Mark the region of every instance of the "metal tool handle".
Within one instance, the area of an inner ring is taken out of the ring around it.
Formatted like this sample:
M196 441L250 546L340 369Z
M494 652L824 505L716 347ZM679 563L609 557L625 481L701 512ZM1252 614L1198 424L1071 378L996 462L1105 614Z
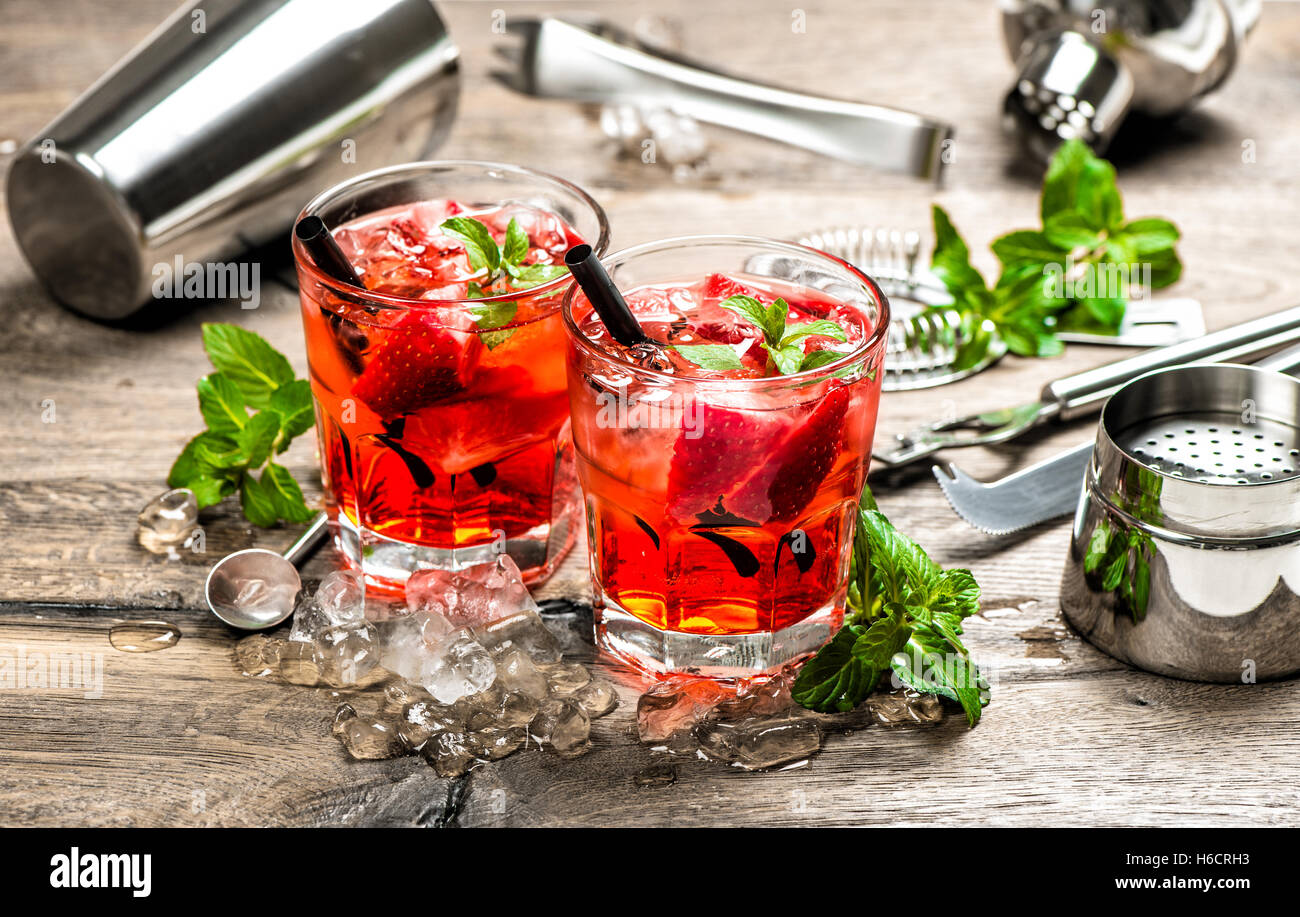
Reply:
M1112 395L1122 384L1151 370L1212 359L1216 362L1228 362L1246 359L1297 338L1286 333L1300 329L1300 306L1184 342L1144 353L1091 370L1053 381L1044 387L1040 396L1044 402L1059 405L1059 418L1067 420L1090 412Z
M539 95L599 102L655 100L702 121L772 138L834 157L937 180L942 166L943 143L952 136L951 126L913 113L885 107L809 95L737 79L687 62L616 43L575 24L547 17L535 25L539 29L532 51L532 90Z
M1254 364L1257 368L1290 374L1300 370L1300 346L1295 346L1267 358L1259 361Z
M284 558L296 566L300 565L315 549L325 537L328 531L328 519L326 513L320 513L304 532L283 554Z

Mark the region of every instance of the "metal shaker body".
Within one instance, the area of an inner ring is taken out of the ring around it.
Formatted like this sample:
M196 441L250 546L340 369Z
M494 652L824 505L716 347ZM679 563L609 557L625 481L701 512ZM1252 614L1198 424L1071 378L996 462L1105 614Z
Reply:
M1281 678L1300 673L1300 381L1275 372L1235 365L1191 365L1144 375L1121 389L1104 408L1093 457L1084 482L1061 587L1064 617L1088 640L1112 656L1154 673L1195 680L1228 683Z
M459 93L458 53L430 0L201 0L179 10L16 154L8 178L8 209L20 247L53 297L79 312L101 319L125 318L150 298L157 277L184 263L221 261L286 232L303 203L319 190L372 167L420 157L441 142L451 128Z
M1157 116L1173 115L1222 83L1236 63L1242 42L1260 17L1261 0L1115 0L1103 4L1084 0L999 0L1006 46L1018 69L1016 83L1006 97L1005 110L1032 150L1044 159L1061 140L1078 136L1103 151L1130 109Z

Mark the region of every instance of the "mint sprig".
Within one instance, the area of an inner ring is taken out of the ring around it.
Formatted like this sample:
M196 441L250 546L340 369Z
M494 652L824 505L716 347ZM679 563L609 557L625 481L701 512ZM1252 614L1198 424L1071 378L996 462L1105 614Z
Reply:
M767 375L788 375L825 365L844 355L838 351L819 349L804 353L804 341L810 336L826 336L841 342L847 341L847 334L839 324L829 320L820 320L794 325L788 325L789 305L783 298L777 298L771 305L765 305L756 298L738 293L720 302L720 307L735 313L763 332L762 346L768 353ZM711 344L707 345L674 345L674 349L695 364L707 370L720 371L742 369L743 365L737 352L728 345Z
M885 673L893 671L899 681L920 692L947 697L961 705L971 726L977 723L988 697L987 687L961 641L962 620L978 611L980 590L968 569L943 570L917 545L894 528L876 506L869 489L863 490L851 561L847 614L842 629L801 669L792 688L795 701L818 712L851 711L874 690Z
M314 424L314 409L309 382L295 377L288 360L259 335L231 324L203 324L204 349L216 371L199 380L197 387L200 410L208 428L190 440L173 464L166 481L170 487L192 489L200 509L215 504L238 492L245 517L257 526L268 527L282 519L294 523L308 522L316 514L306 506L300 487L287 469L271 460Z
M471 270L478 276L468 284L468 296L473 299L499 296L511 292L526 290L558 278L569 271L565 264L523 264L530 249L529 237L514 217L509 220L503 243L499 246L487 225L471 217L450 217L440 225L440 230L463 243ZM489 332L479 336L490 351L507 341L516 329L504 328L516 317L517 305L514 301L487 304L469 309L479 328ZM492 289L500 284L503 289Z
M1178 280L1182 267L1174 247L1181 235L1173 223L1161 218L1126 220L1113 166L1076 138L1060 146L1044 177L1040 202L1041 227L1010 232L995 239L990 247L1002 266L997 282L990 288L979 271L970 264L968 248L945 211L936 204L933 208L935 239L932 267L952 295L956 306L972 329L991 322L1012 352L1027 356L1054 356L1064 349L1056 333L1063 329L1116 334L1132 294L1131 279L1148 277L1151 289L1161 289ZM975 363L982 354L959 354L958 363ZM975 335L971 347L987 348L987 336Z

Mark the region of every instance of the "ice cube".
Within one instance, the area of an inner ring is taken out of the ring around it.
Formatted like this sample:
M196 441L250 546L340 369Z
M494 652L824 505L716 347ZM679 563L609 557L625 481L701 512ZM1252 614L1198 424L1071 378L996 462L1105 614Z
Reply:
M638 732L642 742L652 744L662 743L675 734L692 728L713 710L730 692L711 679L681 676L662 680L639 698L637 710Z
M906 690L896 692L870 695L864 704L874 722L884 726L911 725L933 725L942 721L944 714L942 704L937 696Z
M548 693L548 679L537 667L529 656L516 647L512 647L495 657L497 677L504 690L533 696L539 699Z
M365 587L364 580L354 572L343 570L330 572L321 582L314 596L317 606L333 625L340 625L365 620Z
M536 715L528 727L528 734L540 744L562 755L572 756L584 753L589 745L590 719L581 706L571 698L559 698L551 697L542 702Z
M591 719L599 718L613 711L618 706L618 696L613 686L608 682L601 679L594 679L573 694L573 699L581 705Z
M484 691L492 685L496 677L496 666L486 649L474 639L470 630L462 629L443 639L437 644L423 664L417 681L440 702L449 704L469 695Z
M197 527L198 508L195 496L189 489L181 488L168 491L153 499L140 510L137 517L137 538L141 546L152 553L176 556L176 548L184 546Z
M365 679L378 667L379 651L375 628L362 620L327 628L318 634L314 642L322 680L328 684L337 687L356 685Z
M526 730L522 727L509 727L497 725L490 725L467 734L468 747L477 757L492 761L499 760L510 755L521 748L527 740Z
M551 693L558 695L571 695L591 683L591 675L588 669L580 664L559 662L546 664L541 667L547 678Z
M384 699L381 705L381 712L396 714L401 713L407 705L415 702L431 700L431 696L421 687L404 679L389 681L384 688Z
M455 571L432 569L416 571L408 580L405 589L407 605L412 612L443 615L457 626L473 625L483 627L494 620L527 610L537 612L537 606L530 595L514 560L508 554L499 554L496 560Z
M537 714L540 704L540 699L536 696L515 692L508 692L503 695L502 699L495 712L495 718L502 726L527 726Z
M317 636L333 624L317 603L314 595L305 592L298 596L294 609L289 641L301 643L312 643Z
M447 731L434 734L421 748L421 754L442 778L460 777L469 769L476 759L467 737L464 733L455 731Z
M451 707L433 701L417 700L405 705L398 718L397 731L399 737L410 749L419 750L434 733L445 731L455 731L464 726Z
M795 707L791 693L793 674L779 673L772 676L762 676L742 680L736 685L736 696L722 700L717 707L718 716L723 719L740 719L752 716L774 716Z
M342 705L336 714L333 731L353 758L361 760L375 760L395 757L406 753L406 748L397 735L396 724L386 718L360 716L348 705Z
M284 681L294 684L309 686L319 685L321 678L321 663L314 644L288 641L281 648L279 664L279 674Z
M243 675L254 677L261 677L278 673L281 653L284 641L277 638L269 638L262 634L253 634L236 643L235 654L236 663Z
M703 723L695 731L701 752L711 759L728 762L749 770L765 769L805 759L820 750L822 737L816 722L811 718L795 715L775 717L752 717L737 721L716 720Z
M408 680L419 684L425 667L434 655L436 644L454 630L442 617L423 614L412 614L375 622L380 651L380 664L390 671Z
M479 641L496 656L513 648L519 648L536 663L558 662L562 656L561 648L555 637L546 626L541 616L535 610L525 610L496 620L475 630Z

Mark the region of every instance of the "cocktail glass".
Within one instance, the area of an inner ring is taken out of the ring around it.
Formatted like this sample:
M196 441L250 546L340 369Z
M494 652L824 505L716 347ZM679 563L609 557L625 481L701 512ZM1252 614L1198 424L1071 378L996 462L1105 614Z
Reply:
M582 240L603 252L609 238L602 209L581 189L561 179L508 164L446 161L414 163L371 172L324 192L307 205L301 216L321 216L364 281L365 292L323 273L297 238L294 242L327 508L338 548L373 588L395 592L417 567L463 568L509 552L529 582L548 576L573 543L580 508L573 470L563 356L565 345L560 306L568 274L530 287L497 269L494 282L470 264L463 240L438 229L448 216L471 217L487 225L501 244L512 216L530 243L521 264L563 264L564 250Z
M856 508L868 465L880 392L888 319L888 302L872 279L839 258L801 246L747 237L703 236L663 240L618 252L602 260L650 337L670 346L640 354L614 342L576 284L565 295L570 400L578 471L585 498L598 643L642 670L740 677L770 670L819 649L842 623ZM770 304L779 296L790 305L789 325L829 318L847 330L847 341L808 337L805 349L833 349L816 368L790 375L770 375L760 330L717 304L736 293ZM720 344L744 359L739 370L702 371L672 347Z

